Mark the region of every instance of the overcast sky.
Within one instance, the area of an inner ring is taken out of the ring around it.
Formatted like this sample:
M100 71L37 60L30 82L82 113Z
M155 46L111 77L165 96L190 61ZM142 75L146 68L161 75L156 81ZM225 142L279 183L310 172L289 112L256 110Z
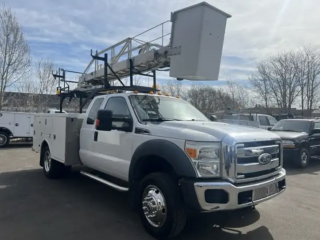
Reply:
M170 19L171 12L199 2L195 0L93 0L0 0L10 6L19 18L31 47L33 59L50 58L59 66L74 70L83 71L90 60L90 49L101 50L126 38L131 37L157 24ZM220 9L232 15L227 23L222 63L219 80L213 84L218 85L224 84L223 80L230 79L245 83L248 75L255 68L255 62L280 51L295 49L305 45L320 46L320 17L319 12L320 0L208 0L207 2ZM161 32L159 29L156 35L160 36Z

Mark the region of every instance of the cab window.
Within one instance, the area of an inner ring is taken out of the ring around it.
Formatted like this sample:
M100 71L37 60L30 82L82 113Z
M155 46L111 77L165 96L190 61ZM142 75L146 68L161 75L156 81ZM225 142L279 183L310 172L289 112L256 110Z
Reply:
M99 110L102 103L104 99L105 98L99 98L95 99L93 104L92 105L92 106L88 115L87 122L87 124L93 125L95 120L96 120L98 110Z

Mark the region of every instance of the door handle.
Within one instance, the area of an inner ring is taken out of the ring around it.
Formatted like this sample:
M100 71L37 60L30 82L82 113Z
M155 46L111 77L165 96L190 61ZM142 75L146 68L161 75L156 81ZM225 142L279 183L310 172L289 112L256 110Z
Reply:
M15 126L19 126L18 122L17 124L16 122Z
M94 141L97 141L98 136L98 132L96 130L94 133Z

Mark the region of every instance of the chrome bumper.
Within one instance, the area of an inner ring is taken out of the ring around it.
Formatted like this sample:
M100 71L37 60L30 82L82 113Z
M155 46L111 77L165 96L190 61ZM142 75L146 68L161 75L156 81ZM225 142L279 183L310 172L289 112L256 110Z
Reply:
M194 185L195 193L200 206L201 211L206 212L225 210L233 210L255 205L268 200L279 195L280 194L285 191L286 186L285 179L286 173L285 169L282 169L279 174L270 179L266 180L259 181L259 182L235 185L231 183L222 181L208 182L195 182ZM280 186L278 190L275 194L267 196L257 200L249 200L241 201L241 194L250 198L250 194L253 199L253 190L269 186L273 184L277 184L277 186ZM224 193L226 201L223 203L208 203L206 200L206 190L219 190Z

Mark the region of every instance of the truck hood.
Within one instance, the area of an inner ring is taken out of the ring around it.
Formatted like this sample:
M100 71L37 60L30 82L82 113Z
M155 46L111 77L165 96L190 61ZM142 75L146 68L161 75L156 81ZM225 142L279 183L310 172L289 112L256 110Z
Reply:
M282 140L283 139L286 140L297 139L304 138L308 136L308 134L304 132L296 132L280 131L271 131L274 133L280 136Z
M152 135L160 137L169 138L167 137L173 138L189 140L194 141L222 141L225 137L229 136L237 142L257 141L270 140L276 140L281 138L278 135L269 131L263 129L251 127L247 127L217 122L183 121L170 121L166 122L162 122L158 124L154 123L148 123L147 125Z

